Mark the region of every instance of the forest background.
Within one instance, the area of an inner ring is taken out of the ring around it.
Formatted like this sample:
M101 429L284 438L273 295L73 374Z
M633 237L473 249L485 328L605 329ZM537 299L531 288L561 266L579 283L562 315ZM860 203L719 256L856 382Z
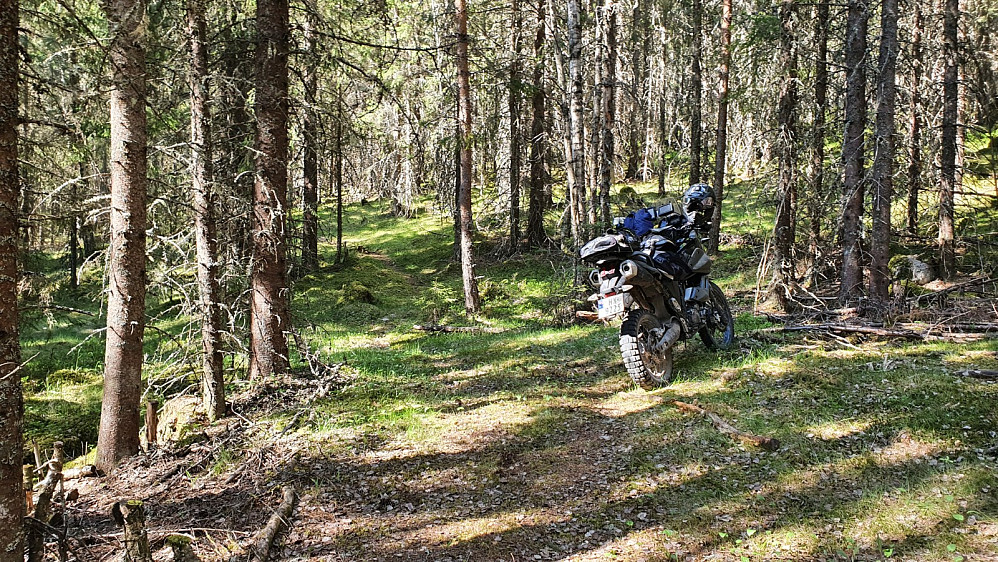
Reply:
M690 372L757 369L760 354L790 354L803 343L767 342L769 322L840 321L883 331L912 321L904 336L994 330L994 252L998 201L998 6L991 0L827 3L719 1L491 2L300 2L3 0L0 93L0 376L2 487L0 545L21 544L22 459L60 439L70 454L110 475L141 450L142 402L195 395L206 427L226 417L297 372L337 388L344 412L364 417L394 373L412 354L371 358L382 380L370 397L339 378L356 347L407 346L411 324L489 330L572 330L586 295L575 250L614 216L698 182L712 184L720 202L709 243L738 310L743 355L688 365ZM984 408L993 387L981 382L972 399L957 384L939 405L968 408L977 437L912 435L912 428L947 424L924 421L885 433L933 458L961 458L970 441L982 445L995 426ZM876 558L902 544L915 560L925 547L985 555L987 547L946 537L942 545L904 533L855 539L851 545ZM994 345L963 340L936 352L983 373L994 360ZM977 519L994 518L994 485L981 475L965 492ZM554 348L604 363L586 377L612 381L615 365L604 349ZM804 558L849 545L816 538L815 544L790 542ZM864 350L888 364L925 349ZM585 327L580 341L605 349L606 328ZM218 462L226 448L213 448L214 471L242 470L245 460ZM934 286L911 278L925 262L940 279ZM970 472L985 473L995 451L984 447ZM391 280L406 275L415 299L405 302ZM676 548L688 553L707 539L698 536ZM454 341L453 357L476 354L445 334ZM842 359L810 351L816 364ZM282 428L279 437L302 420L293 413ZM910 377L927 376L917 364Z

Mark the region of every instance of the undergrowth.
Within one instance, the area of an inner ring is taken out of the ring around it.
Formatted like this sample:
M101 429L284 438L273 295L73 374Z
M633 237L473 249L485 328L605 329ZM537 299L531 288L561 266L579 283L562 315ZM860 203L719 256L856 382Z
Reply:
M718 559L939 560L987 559L995 555L992 532L998 532L995 385L953 376L963 369L998 369L998 341L889 344L859 339L835 341L763 332L771 324L752 313L757 266L772 218L771 194L762 186L744 181L728 188L725 230L731 236L715 266L715 278L732 300L740 342L732 352L709 353L699 341L684 342L676 351L677 382L650 394L633 388L620 362L616 326L580 325L573 319L585 293L574 285L576 263L556 248L505 256L483 252L478 263L484 310L475 318L466 318L459 269L452 261L452 223L424 209L412 217L391 217L382 201L350 206L344 216L348 260L333 265L335 250L327 241L321 247L324 267L295 281L293 306L296 326L317 353L350 375L348 383L310 404L270 411L264 421L291 433L340 465L363 464L365 473L391 482L395 495L415 494L418 482L448 490L452 480L505 490L527 473L514 498L473 518L426 502L425 527L445 519L451 530L447 545L410 539L431 553L494 552L504 542L529 546L537 535L564 547L562 552L631 559L663 559L715 555ZM80 290L35 280L23 324L28 439L44 446L59 438L78 456L94 446L100 406L103 342L100 329L99 276L91 272ZM146 331L146 372L150 394L163 397L196 392L196 351L190 317L174 313L177 295L155 293L149 304L158 329ZM682 415L670 401L697 402L745 431L778 438L783 445L776 453L748 450L701 420ZM366 512L349 534L335 535L337 550L391 555L393 540L373 527L376 516ZM221 476L240 463L242 452L225 448L210 466L210 476ZM414 329L415 324L489 327L481 333L430 333ZM242 378L243 360L235 347L226 364L232 385ZM31 267L54 278L60 264L38 255ZM398 451L416 451L412 468L382 460ZM329 492L321 477L312 475L315 499ZM306 420L295 416L301 406L310 409ZM651 197L651 185L631 186ZM468 463L447 458L457 450ZM482 248L495 243L480 234ZM332 224L328 208L321 219Z

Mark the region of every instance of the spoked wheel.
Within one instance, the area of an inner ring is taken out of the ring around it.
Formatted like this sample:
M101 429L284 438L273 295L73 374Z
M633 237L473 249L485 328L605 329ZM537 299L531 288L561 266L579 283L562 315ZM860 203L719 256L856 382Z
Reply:
M636 309L629 312L621 326L619 342L623 361L630 377L645 390L651 390L666 385L671 381L673 373L673 361L671 348L663 351L655 351L653 347L663 333L662 325L654 315L643 309Z
M701 339L708 348L724 350L730 349L734 343L734 320L724 293L715 283L710 282L709 289L708 306L709 312L704 325L699 332Z

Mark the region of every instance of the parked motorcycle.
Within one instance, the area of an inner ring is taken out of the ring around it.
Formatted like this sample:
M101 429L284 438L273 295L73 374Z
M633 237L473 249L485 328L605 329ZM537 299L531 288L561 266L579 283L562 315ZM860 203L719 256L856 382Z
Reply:
M594 302L600 319L611 320L622 316L619 341L622 358L629 375L638 385L647 390L668 384L673 378L673 348L677 342L697 334L709 349L728 349L734 344L734 321L725 295L710 278L711 260L704 249L700 236L709 229L714 203L714 191L705 184L695 184L685 191L681 206L672 203L631 213L628 217L614 219L614 228L586 243L580 250L581 260L594 265L588 281L599 291L588 299Z

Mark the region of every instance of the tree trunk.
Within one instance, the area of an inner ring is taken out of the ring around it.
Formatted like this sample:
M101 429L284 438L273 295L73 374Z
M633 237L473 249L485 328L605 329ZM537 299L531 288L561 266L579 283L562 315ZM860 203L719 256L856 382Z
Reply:
M141 376L145 319L146 269L146 188L147 182L146 67L143 41L147 34L146 6L144 0L113 0L104 4L111 39L110 54L111 70L110 135L110 242L108 250L108 301L103 399L95 464L101 471L110 472L123 459L139 452Z
M778 104L779 138L780 159L779 164L779 191L781 198L776 211L774 234L774 279L772 291L782 309L789 310L791 302L790 297L796 276L794 255L796 198L797 185L796 160L797 122L796 118L797 102L798 65L793 26L793 14L796 6L793 0L783 0L780 10L781 31L780 38L780 58L783 73Z
M939 192L940 201L938 238L940 257L940 274L945 279L950 279L956 275L956 263L954 233L954 196L957 180L957 129L959 92L958 85L958 36L959 0L945 0L943 19L943 58L944 62L942 132L940 151L941 172Z
M477 313L480 308L480 299L475 272L475 263L472 239L472 175L473 171L472 148L472 105L470 84L468 23L467 5L466 0L455 0L455 14L457 29L457 62L459 113L460 178L459 203L462 276L465 296L465 307L468 314Z
M72 192L73 210L70 219L70 239L69 243L70 257L70 285L73 290L79 289L79 281L80 249L79 245L80 231L80 216L78 210L79 203L78 184L74 183L71 188ZM82 183L85 176L85 169L83 161L78 164L79 173Z
M731 33L730 29L732 18L732 0L722 0L722 15L720 24L721 38L721 59L719 71L718 109L717 122L715 168L714 183L715 205L711 221L708 246L710 252L717 253L719 246L719 237L722 218L722 204L724 196L725 164L726 159L729 82L731 59Z
M286 229L288 145L288 86L289 20L287 0L258 0L256 10L258 37L256 56L256 111L257 131L254 145L256 176L253 193L253 254L251 272L251 312L250 379L286 372L289 368L287 334L290 329L289 297L286 263Z
M907 169L908 189L907 220L907 229L910 234L916 234L918 226L918 199L921 188L922 160L921 138L923 125L923 118L921 114L921 86L923 67L923 54L921 36L923 22L920 2L914 2L911 7L913 11L912 22L912 30L910 42L911 48L911 66L910 107L908 139L908 165Z
M209 77L204 0L187 0L187 21L191 52L190 86L193 201L195 214L195 228L198 265L198 286L200 294L203 356L202 363L202 393L204 408L211 422L226 416L223 370L223 358L220 339L222 324L218 278L217 239L214 211L216 199L213 187L213 151L209 102Z
M342 263L345 258L343 243L343 175L342 116L342 112L338 112L335 130L334 178L336 189L336 263Z
M537 0L537 29L533 49L534 62L531 99L532 111L530 141L530 194L527 238L529 247L536 247L544 244L545 236L543 223L546 199L545 194L545 169L546 125L545 94L543 82L544 72L545 12L547 0Z
M862 258L861 244L863 224L862 218L864 205L864 138L866 122L866 75L864 61L867 45L868 0L849 0L845 54L846 76L845 109L845 122L843 146L843 217L842 242L843 252L839 300L844 304L859 298L863 285Z
M582 34L578 0L567 0L569 106L570 156L568 179L571 211L570 215L571 219L573 248L578 247L584 234L586 212L585 205L585 188L586 184L584 134L582 62L581 56L582 44Z
M317 61L318 56L316 34L318 23L318 8L313 0L306 0L304 8L305 12L305 22L303 28L304 51L308 61L302 66L302 76L304 99L302 135L303 171L302 212L302 266L305 271L313 271L319 266L318 251L318 205L319 201L318 174L316 96L317 86L317 70L313 61Z
M456 120L454 135L454 158L455 174L453 218L454 242L452 248L452 260L460 263L462 254L461 204L462 168L461 153L462 155L462 142L460 122ZM459 97L455 97L456 105L456 114L460 116L460 101Z
M691 6L692 34L691 84L690 89L690 160L689 181L690 185L701 183L702 122L702 89L703 85L702 74L702 25L703 9L702 0L692 0Z
M897 27L898 13L898 0L882 0L881 31L878 67L880 71L877 86L877 110L874 152L870 181L873 191L873 217L869 290L870 297L876 301L885 302L889 299L888 289L891 276L888 264L890 258L891 226L891 211L893 196L895 109L896 92L895 71L898 53Z
M599 183L599 200L600 220L608 227L611 221L610 203L609 199L615 158L614 124L616 117L616 100L617 30L617 9L614 0L607 0L603 8L606 49L601 72L602 103L600 124L602 128L600 135L600 153L598 173Z
M665 96L661 93L658 97L659 109L658 114L659 136L659 164L657 184L657 194L661 196L665 195L666 176L667 172L666 159L668 144L668 129L667 125Z
M18 33L19 13L17 0L0 0L0 84L6 85L0 89L0 558L7 560L23 560L23 544L22 520L25 514L25 497L22 486L23 430L23 399L20 375L13 374L21 362L18 329L17 293L18 272L17 261L17 240L19 181L17 141L18 107Z
M827 0L816 4L813 34L816 51L814 78L814 114L811 141L810 160L809 193L810 249L812 262L817 262L821 235L821 220L824 213L823 203L825 198L824 177L825 139L828 80L828 26L830 9ZM818 265L814 263L811 271L816 271Z
M521 137L520 130L520 103L522 95L521 41L522 29L522 19L519 0L511 0L511 32L510 36L511 56L509 75L510 82L507 101L509 116L509 151L510 167L509 172L510 194L509 210L510 216L509 230L510 244L510 251L515 252L519 246L520 232Z

